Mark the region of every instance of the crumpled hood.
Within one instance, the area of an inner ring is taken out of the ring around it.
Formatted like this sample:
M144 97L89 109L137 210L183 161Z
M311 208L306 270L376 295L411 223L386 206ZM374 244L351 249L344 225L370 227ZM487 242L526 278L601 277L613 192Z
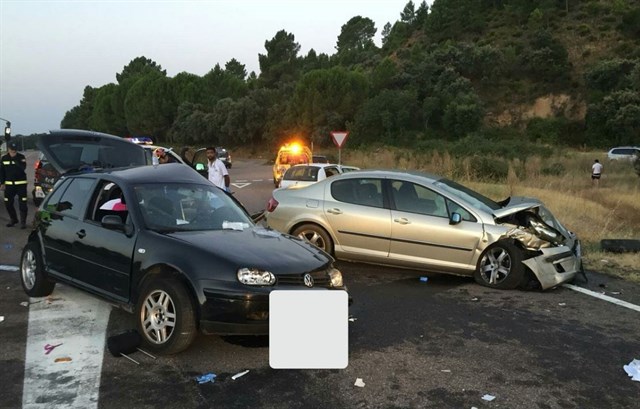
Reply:
M330 256L319 249L299 239L272 230L259 227L250 227L241 231L236 230L178 232L168 234L168 236L186 242L199 249L238 267L244 267L266 269L275 274L288 274L306 272L328 267L333 260Z
M535 208L540 206L543 204L538 200L533 198L523 197L510 197L509 200L508 205L500 209L493 211L493 216L498 219L517 213L521 211Z

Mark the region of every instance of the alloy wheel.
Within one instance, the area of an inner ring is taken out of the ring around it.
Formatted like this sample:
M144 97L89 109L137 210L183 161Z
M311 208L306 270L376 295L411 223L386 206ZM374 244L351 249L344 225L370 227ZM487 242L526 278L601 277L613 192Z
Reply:
M322 236L315 231L311 230L306 230L299 232L298 237L303 239L316 246L326 251L326 245L325 241Z
M36 274L37 266L36 255L31 250L27 250L23 257L21 268L21 273L23 282L25 287L30 290L34 287L36 280Z
M141 312L141 320L145 335L148 340L155 344L165 344L170 338L174 331L176 323L176 310L174 302L171 297L167 292L161 290L157 290L150 293L144 302Z
M512 266L512 261L508 251L501 247L494 247L486 253L482 260L480 268L480 273L484 281L490 284L495 285L505 280L510 274Z

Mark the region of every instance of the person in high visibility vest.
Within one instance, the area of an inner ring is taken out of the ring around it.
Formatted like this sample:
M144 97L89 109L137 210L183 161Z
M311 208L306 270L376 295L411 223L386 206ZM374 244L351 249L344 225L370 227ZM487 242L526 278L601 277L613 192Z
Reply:
M17 151L17 145L14 143L8 143L8 153L2 156L0 166L0 190L4 190L4 203L11 220L6 226L11 227L18 223L18 219L14 205L14 198L18 196L20 215L20 225L22 229L26 229L27 207L27 189L26 160L25 156Z

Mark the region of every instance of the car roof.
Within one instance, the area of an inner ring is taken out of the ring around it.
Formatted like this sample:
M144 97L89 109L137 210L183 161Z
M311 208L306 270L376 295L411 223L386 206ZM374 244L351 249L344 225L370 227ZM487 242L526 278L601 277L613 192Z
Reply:
M443 178L443 177L435 174L414 170L397 170L375 169L369 169L365 170L358 170L341 174L334 177L331 179L340 178L347 178L351 177L366 178L384 178L405 177L409 176L415 178L428 179L427 183L432 183Z
M136 167L97 171L92 173L84 173L76 175L76 177L99 178L109 175L109 179L124 185L130 184L151 183L185 183L208 184L210 183L193 169L182 164L178 163L168 163L156 167L152 166L142 166Z

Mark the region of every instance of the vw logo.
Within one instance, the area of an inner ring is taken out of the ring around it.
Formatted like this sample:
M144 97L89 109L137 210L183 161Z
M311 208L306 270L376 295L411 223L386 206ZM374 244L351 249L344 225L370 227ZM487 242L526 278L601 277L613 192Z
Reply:
M313 277L309 274L308 273L304 275L303 278L304 285L308 287L312 287L314 283Z

